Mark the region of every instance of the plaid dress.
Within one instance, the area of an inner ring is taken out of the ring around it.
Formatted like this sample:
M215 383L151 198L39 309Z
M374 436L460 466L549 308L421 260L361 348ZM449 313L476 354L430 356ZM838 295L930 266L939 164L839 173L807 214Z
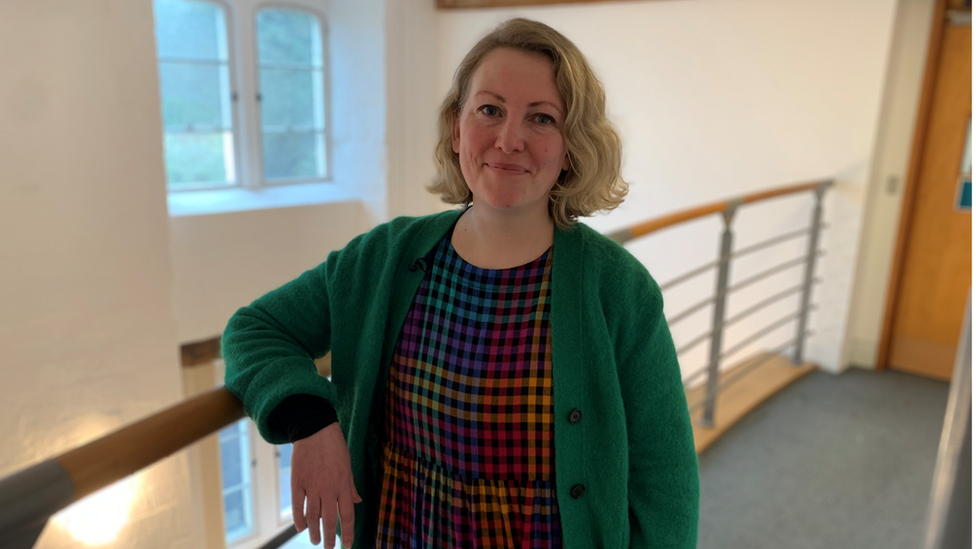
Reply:
M509 269L481 269L462 260L446 237L440 243L405 321L394 354L386 390L386 435L384 449L384 474L379 509L376 548L470 548L481 547L558 548L563 546L556 498L550 329L550 295L551 249L529 264Z

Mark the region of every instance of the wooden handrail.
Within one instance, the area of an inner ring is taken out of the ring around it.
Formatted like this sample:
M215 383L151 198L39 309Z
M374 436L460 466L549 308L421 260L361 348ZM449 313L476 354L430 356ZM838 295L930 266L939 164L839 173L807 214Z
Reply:
M609 236L620 243L636 238L685 222L724 212L733 207L740 205L758 202L790 194L814 190L831 184L831 180L821 180L776 188L749 194L736 198L729 199L700 206L659 217L616 232Z
M225 387L221 386L208 392L184 401L160 412L65 453L55 458L69 474L74 484L73 502L144 468L244 417L243 405Z

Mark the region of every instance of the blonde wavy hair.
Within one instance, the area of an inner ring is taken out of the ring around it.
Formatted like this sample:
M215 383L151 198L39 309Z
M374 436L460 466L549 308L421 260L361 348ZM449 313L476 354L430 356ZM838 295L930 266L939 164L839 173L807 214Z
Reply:
M443 201L452 204L472 204L473 196L462 174L458 154L453 151L452 134L468 95L472 77L486 55L497 48L508 48L543 56L549 60L553 68L557 90L567 109L562 135L568 152L570 168L562 172L550 193L549 212L554 224L561 228L568 228L581 216L589 216L598 211L613 209L621 203L628 191L628 184L620 178L621 152L620 137L605 115L605 92L583 55L569 39L545 24L521 18L506 21L476 44L456 70L452 87L441 106L438 143L435 149L436 178L428 188L430 192L441 195Z

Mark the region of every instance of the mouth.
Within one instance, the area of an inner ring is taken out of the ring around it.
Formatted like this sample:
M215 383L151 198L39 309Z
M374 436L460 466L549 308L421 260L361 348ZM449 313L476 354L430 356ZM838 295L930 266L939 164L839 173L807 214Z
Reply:
M515 164L497 163L492 162L484 164L489 168L504 175L516 175L527 174L529 171L521 166Z

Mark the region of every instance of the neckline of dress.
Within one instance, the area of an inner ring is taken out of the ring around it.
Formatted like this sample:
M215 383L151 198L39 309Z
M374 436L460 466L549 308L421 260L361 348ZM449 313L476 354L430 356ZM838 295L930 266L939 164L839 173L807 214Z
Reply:
M524 264L512 267L495 269L480 267L470 263L459 254L454 247L449 236L441 240L446 243L447 247L445 251L450 257L455 257L464 265L481 272L491 273L522 270L529 268L540 263L545 263L553 249L553 244L548 248L538 257Z

